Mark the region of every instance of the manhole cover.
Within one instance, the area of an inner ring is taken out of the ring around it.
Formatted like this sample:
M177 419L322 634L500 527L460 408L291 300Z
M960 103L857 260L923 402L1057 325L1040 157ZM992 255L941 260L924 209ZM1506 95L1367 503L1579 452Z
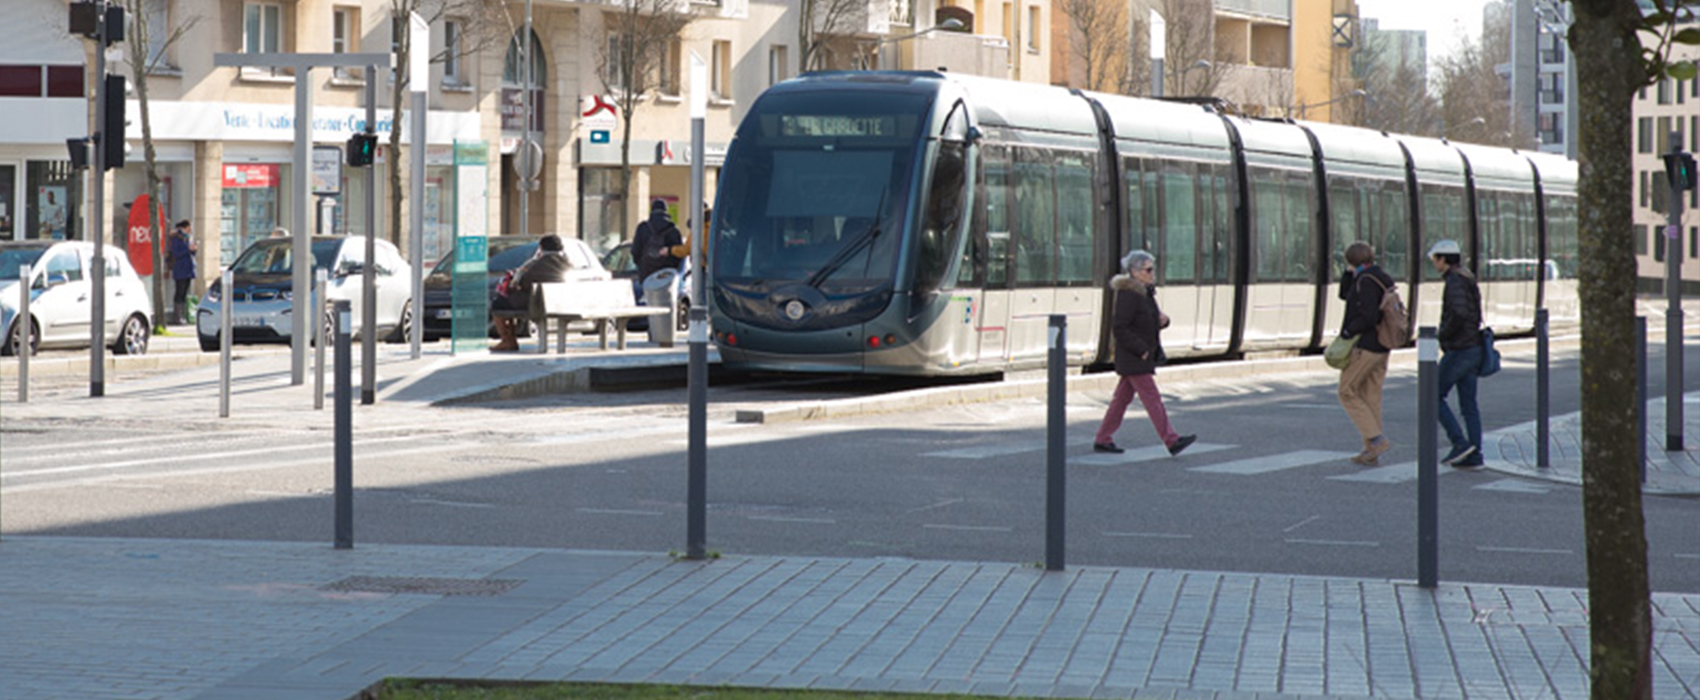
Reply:
M523 580L507 579L464 579L450 578L353 576L322 586L320 590L347 592L457 596L493 596L500 595L521 584Z

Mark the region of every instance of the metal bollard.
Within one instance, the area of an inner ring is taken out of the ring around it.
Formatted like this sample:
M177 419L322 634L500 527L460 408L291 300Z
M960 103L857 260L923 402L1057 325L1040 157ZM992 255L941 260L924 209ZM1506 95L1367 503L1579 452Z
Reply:
M351 549L353 545L352 454L351 316L350 304L347 300L337 300L333 312L337 322L335 346L334 469L334 508L335 512L334 549Z
M1047 386L1046 534L1045 567L1047 571L1062 571L1065 565L1066 479L1066 378L1067 364L1066 341L1066 315L1052 313L1049 317L1048 381Z
M232 308L234 303L233 274L228 268L221 276L221 288L224 300L219 309L220 365L220 418L229 418L232 351Z
M706 558L706 495L707 475L706 452L707 408L707 385L708 373L707 354L709 318L707 308L701 305L694 305L689 311L689 339L687 377L688 387L687 540L687 559L698 560ZM547 338L539 337L539 343L545 342Z
M1639 471L1640 483L1645 484L1647 479L1646 454L1647 429L1648 373L1648 354L1647 318L1643 316L1637 316L1635 333L1636 361L1636 429L1635 456Z
M22 265L20 269L20 296L18 309L13 328L16 352L19 361L18 378L18 402L27 403L28 399L30 348L30 293L31 269L29 265Z
M1437 447L1438 399L1438 344L1435 326L1424 326L1419 329L1418 349L1419 375L1418 442L1418 586L1434 590L1438 584L1438 452Z
M1549 338L1548 311L1543 308L1536 311L1537 364L1536 387L1537 437L1537 468L1546 468L1550 467L1549 448L1550 435Z
M1672 284L1670 286L1669 303L1666 314L1666 378L1665 401L1666 435L1665 451L1680 452L1684 450L1684 398L1683 313L1680 297L1680 282ZM1678 264L1679 255L1667 255L1673 270ZM1671 250L1681 251L1680 241L1673 240Z
M326 269L315 269L314 295L309 306L314 310L315 318L311 320L314 330L315 362L314 410L322 410L324 398L325 360L325 347L326 341L323 318L326 306L325 298L328 277Z

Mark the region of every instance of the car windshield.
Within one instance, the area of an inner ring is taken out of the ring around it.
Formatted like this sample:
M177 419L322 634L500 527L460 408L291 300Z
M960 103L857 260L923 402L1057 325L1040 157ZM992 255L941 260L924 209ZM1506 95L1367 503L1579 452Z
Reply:
M488 240L487 269L490 274L497 274L516 268L530 258L535 251L537 241L528 239L498 239ZM446 279L451 276L455 257L453 252L449 252L436 265L428 277L436 279Z
M18 279L22 267L27 265L33 268L45 252L45 247L9 247L0 250L0 282Z
M293 242L285 237L259 241L250 246L231 267L233 273L262 274L287 274L292 272ZM330 269L336 257L341 240L337 239L311 240L311 253L313 257L313 269Z

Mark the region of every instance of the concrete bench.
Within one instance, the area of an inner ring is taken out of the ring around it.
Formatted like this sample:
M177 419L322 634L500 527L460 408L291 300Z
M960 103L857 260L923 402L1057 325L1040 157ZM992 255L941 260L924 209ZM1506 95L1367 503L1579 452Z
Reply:
M589 322L599 335L599 348L607 350L610 326L616 331L618 349L626 349L627 325L632 318L666 315L669 309L640 306L635 303L630 280L611 279L607 280L586 280L538 284L533 291L531 311L525 314L536 323L538 331L538 353L546 353L550 322L556 322L557 352L565 354L568 327L584 328L579 322Z

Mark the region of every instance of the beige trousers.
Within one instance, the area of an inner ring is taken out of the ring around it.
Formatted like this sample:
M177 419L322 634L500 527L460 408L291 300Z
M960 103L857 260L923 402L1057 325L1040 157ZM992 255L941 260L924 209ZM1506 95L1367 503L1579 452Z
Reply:
M1390 354L1371 352L1355 346L1351 352L1349 365L1342 371L1338 391L1339 401L1366 442L1382 434L1382 392Z

